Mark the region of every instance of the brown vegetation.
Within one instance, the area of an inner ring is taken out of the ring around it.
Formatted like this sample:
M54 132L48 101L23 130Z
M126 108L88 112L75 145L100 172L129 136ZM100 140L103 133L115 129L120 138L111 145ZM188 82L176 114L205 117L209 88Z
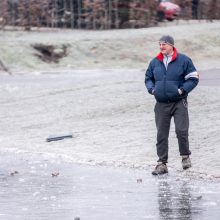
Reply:
M149 27L157 24L157 7L159 3L159 0L1 0L0 5L0 22L1 28L5 28L5 26L22 27L26 30L29 30L33 27L49 27L72 28L97 29L126 28ZM180 18L185 19L208 19L206 20L220 19L220 14L218 13L220 9L220 3L216 0L188 0L184 1L178 0L173 0L172 2L179 4L182 10L181 13Z

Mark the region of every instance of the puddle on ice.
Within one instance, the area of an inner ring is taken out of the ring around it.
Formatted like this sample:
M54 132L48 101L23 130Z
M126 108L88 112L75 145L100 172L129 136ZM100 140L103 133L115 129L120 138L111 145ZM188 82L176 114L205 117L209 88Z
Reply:
M120 168L78 165L64 162L60 160L51 162L51 161L39 158L40 156L28 154L11 154L1 153L1 158L5 158L0 163L0 217L5 220L44 219L63 219L67 220L77 218L88 220L113 220L162 219L219 219L220 215L219 207L220 203L220 184L215 182L209 182L198 180L184 176L175 178L174 174L166 175L158 178L151 175L149 170L144 170Z

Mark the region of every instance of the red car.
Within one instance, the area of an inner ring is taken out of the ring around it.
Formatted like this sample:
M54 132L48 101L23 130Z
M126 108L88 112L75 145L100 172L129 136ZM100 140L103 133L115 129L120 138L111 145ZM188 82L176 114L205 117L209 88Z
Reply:
M163 0L161 1L160 1L157 11L158 22L159 21L164 21L162 20L166 19L170 21L174 20L180 13L181 10L179 5L173 3L168 0Z

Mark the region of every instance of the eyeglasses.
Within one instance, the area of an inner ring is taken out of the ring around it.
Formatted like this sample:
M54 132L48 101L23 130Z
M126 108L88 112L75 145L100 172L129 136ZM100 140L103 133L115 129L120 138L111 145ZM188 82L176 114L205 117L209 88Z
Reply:
M166 43L160 43L159 41L159 46L163 46L162 47L169 45Z

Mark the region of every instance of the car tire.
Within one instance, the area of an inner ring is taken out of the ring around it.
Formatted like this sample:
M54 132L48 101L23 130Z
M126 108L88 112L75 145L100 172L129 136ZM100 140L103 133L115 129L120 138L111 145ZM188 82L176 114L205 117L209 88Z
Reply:
M167 20L171 22L172 20L173 22L174 18L167 18Z

